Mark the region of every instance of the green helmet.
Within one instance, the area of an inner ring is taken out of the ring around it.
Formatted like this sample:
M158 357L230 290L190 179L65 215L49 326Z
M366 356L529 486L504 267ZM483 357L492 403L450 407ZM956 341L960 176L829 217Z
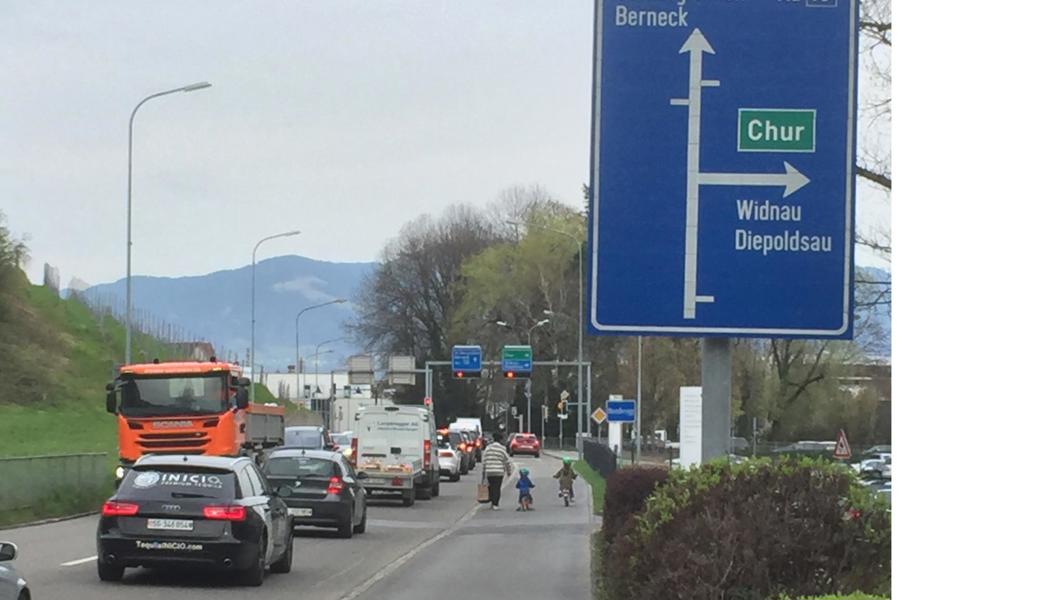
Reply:
M563 465L565 465L566 466L571 464L572 460L571 458L565 457L562 459Z
M527 475L529 474L529 470L526 468L521 468L520 467L519 472L521 475Z

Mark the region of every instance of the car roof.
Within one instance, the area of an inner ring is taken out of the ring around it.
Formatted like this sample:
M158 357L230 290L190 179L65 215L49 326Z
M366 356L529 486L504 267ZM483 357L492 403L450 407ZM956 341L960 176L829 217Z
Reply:
M303 456L319 458L328 460L332 460L343 456L340 452L333 451L299 448L279 448L270 452L268 459L279 457L292 456Z
M177 467L184 466L231 470L243 462L252 462L246 457L229 457L173 454L171 455L147 455L135 462L134 467L147 466L166 466Z

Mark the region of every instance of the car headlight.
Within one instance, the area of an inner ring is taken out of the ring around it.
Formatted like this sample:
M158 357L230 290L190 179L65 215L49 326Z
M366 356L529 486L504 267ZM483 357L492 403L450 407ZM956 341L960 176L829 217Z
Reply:
M117 479L118 480L122 480L126 472L124 467L122 466L117 466L115 470L115 475Z

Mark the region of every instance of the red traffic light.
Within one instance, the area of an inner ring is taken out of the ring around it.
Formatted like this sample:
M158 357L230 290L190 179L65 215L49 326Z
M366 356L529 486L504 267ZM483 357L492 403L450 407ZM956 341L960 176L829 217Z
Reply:
M458 378L462 378L464 377L464 373L461 371L456 371L455 373L455 377Z
M516 376L515 372L511 371L506 371L505 373L505 377L511 379L516 377Z

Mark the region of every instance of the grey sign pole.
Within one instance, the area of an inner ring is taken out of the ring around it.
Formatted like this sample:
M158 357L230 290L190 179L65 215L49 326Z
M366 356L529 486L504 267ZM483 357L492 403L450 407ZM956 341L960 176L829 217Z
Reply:
M702 378L703 394L702 417L702 462L727 455L729 451L730 431L731 377L731 346L729 338L703 338L702 343Z
M637 382L636 405L637 409L635 427L636 431L635 450L635 460L637 465L641 459L641 418L642 406L641 391L642 369L642 336L638 336L637 341Z

